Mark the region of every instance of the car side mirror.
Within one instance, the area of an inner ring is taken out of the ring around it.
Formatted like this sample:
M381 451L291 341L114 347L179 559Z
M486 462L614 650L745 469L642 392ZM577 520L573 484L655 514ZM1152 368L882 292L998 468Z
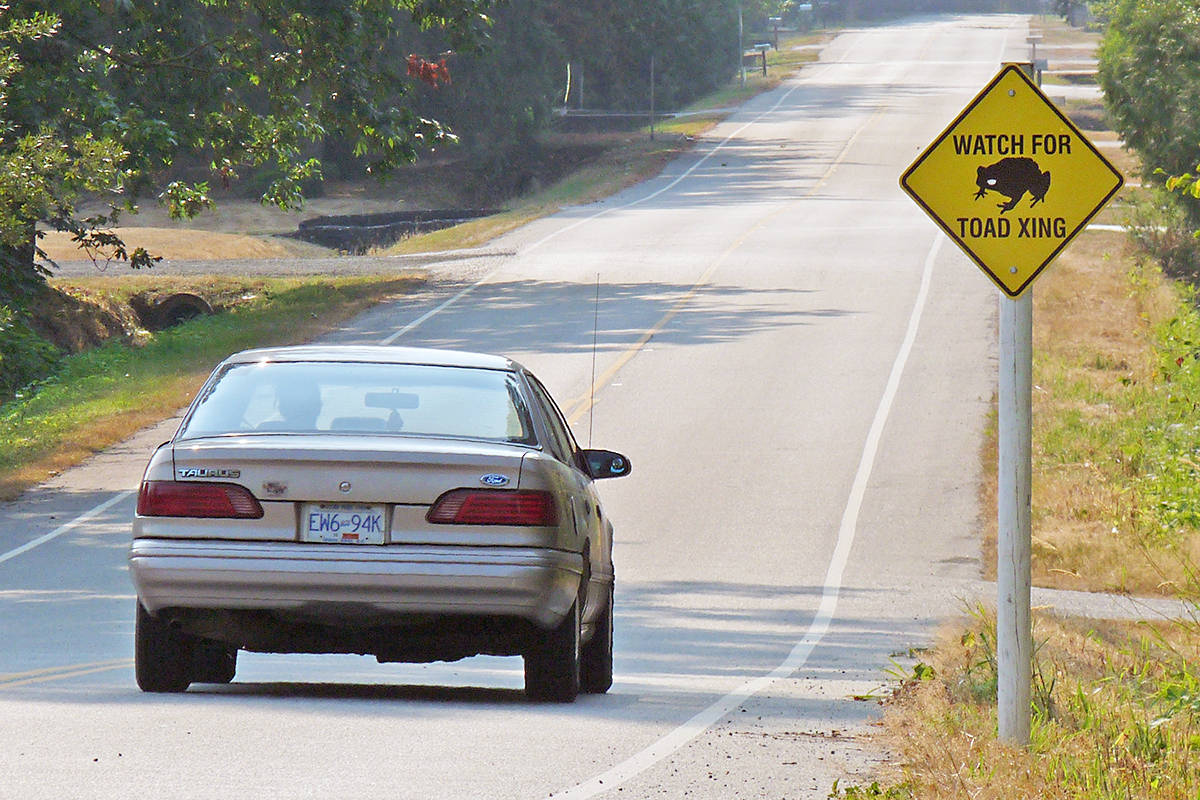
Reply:
M595 479L622 477L631 473L631 465L628 459L620 453L604 450L582 450L581 455L588 474Z

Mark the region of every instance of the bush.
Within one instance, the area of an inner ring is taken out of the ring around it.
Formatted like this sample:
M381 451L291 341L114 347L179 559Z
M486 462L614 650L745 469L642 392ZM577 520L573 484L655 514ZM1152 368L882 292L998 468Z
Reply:
M1099 52L1098 80L1104 92L1112 121L1128 145L1138 152L1151 180L1161 182L1164 178L1155 171L1161 169L1167 175L1179 175L1193 170L1200 159L1195 132L1200 126L1200 12L1188 0L1110 0L1103 9L1110 22ZM1191 209L1193 223L1200 222L1200 209Z
M53 345L39 337L30 328L22 315L7 306L0 305L0 401L10 399L23 387L50 374L61 354Z
M1193 284L1200 284L1200 241L1193 232L1191 216L1175 201L1175 197L1159 191L1149 200L1136 201L1132 205L1132 212L1127 222L1130 234L1134 241L1159 264L1165 274L1173 278L1181 279Z

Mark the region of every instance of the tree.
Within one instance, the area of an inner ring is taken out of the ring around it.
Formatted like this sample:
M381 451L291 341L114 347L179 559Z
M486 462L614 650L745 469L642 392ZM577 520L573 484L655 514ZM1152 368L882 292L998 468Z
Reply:
M650 59L655 58L655 98L660 108L674 108L715 88L734 73L738 65L737 3L730 0L579 0L560 13L557 28L574 72L584 76L587 107L630 111L647 109L650 90ZM775 0L747 0L744 5L748 28L756 18L765 27L766 10L779 8Z
M142 251L128 252L109 228L169 171L177 176L159 195L174 216L189 216L209 205L210 181L230 184L248 169L271 171L262 201L287 208L301 203L305 183L322 175L318 144L329 137L346 140L368 173L381 175L415 159L417 154L452 137L440 123L415 115L406 101L406 63L391 56L387 44L404 18L423 30L438 30L448 46L467 50L479 45L489 20L485 13L495 0L237 0L11 0L0 13L0 304L16 302L41 285L44 274L35 261L38 224L71 233L83 249L112 246L135 267L151 264L152 256ZM105 197L107 209L87 216L79 215L81 198Z
M1156 169L1175 176L1196 168L1200 146L1200 9L1187 0L1114 0L1102 12L1110 21L1100 49L1098 79L1104 90L1110 117L1126 142L1139 153L1152 180Z
M446 122L461 136L478 183L493 190L505 186L514 191L521 185L521 171L512 168L522 160L536 156L537 136L549 126L553 109L562 104L564 70L567 59L554 24L559 5L575 7L574 3L560 3L543 0L509 0L496 11L487 46L476 53L452 57L454 83L437 91L423 91L424 101L418 108L432 110L432 115Z

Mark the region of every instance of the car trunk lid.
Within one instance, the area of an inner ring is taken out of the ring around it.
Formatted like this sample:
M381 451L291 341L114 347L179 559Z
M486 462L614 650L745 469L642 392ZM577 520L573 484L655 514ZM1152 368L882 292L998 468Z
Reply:
M176 441L173 454L175 480L216 480L241 484L263 501L375 503L428 506L447 490L463 487L515 488L519 483L522 458L528 451L526 447L496 443L409 437L346 436L258 435Z

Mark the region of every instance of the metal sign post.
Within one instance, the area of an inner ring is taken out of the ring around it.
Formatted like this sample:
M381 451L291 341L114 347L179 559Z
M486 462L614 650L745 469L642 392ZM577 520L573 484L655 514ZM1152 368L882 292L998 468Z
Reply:
M1015 299L1000 295L1000 357L998 383L998 498L997 599L998 718L1000 739L1024 746L1029 743L1031 727L1032 631L1031 610L1031 433L1033 292L1028 290Z
M1000 289L1000 316L997 611L998 711L1000 738L1021 746L1029 744L1031 729L1032 630L1031 623L1031 517L1032 283L1124 184L1121 175L1031 81L1032 64L1007 64L902 175L900 185Z

